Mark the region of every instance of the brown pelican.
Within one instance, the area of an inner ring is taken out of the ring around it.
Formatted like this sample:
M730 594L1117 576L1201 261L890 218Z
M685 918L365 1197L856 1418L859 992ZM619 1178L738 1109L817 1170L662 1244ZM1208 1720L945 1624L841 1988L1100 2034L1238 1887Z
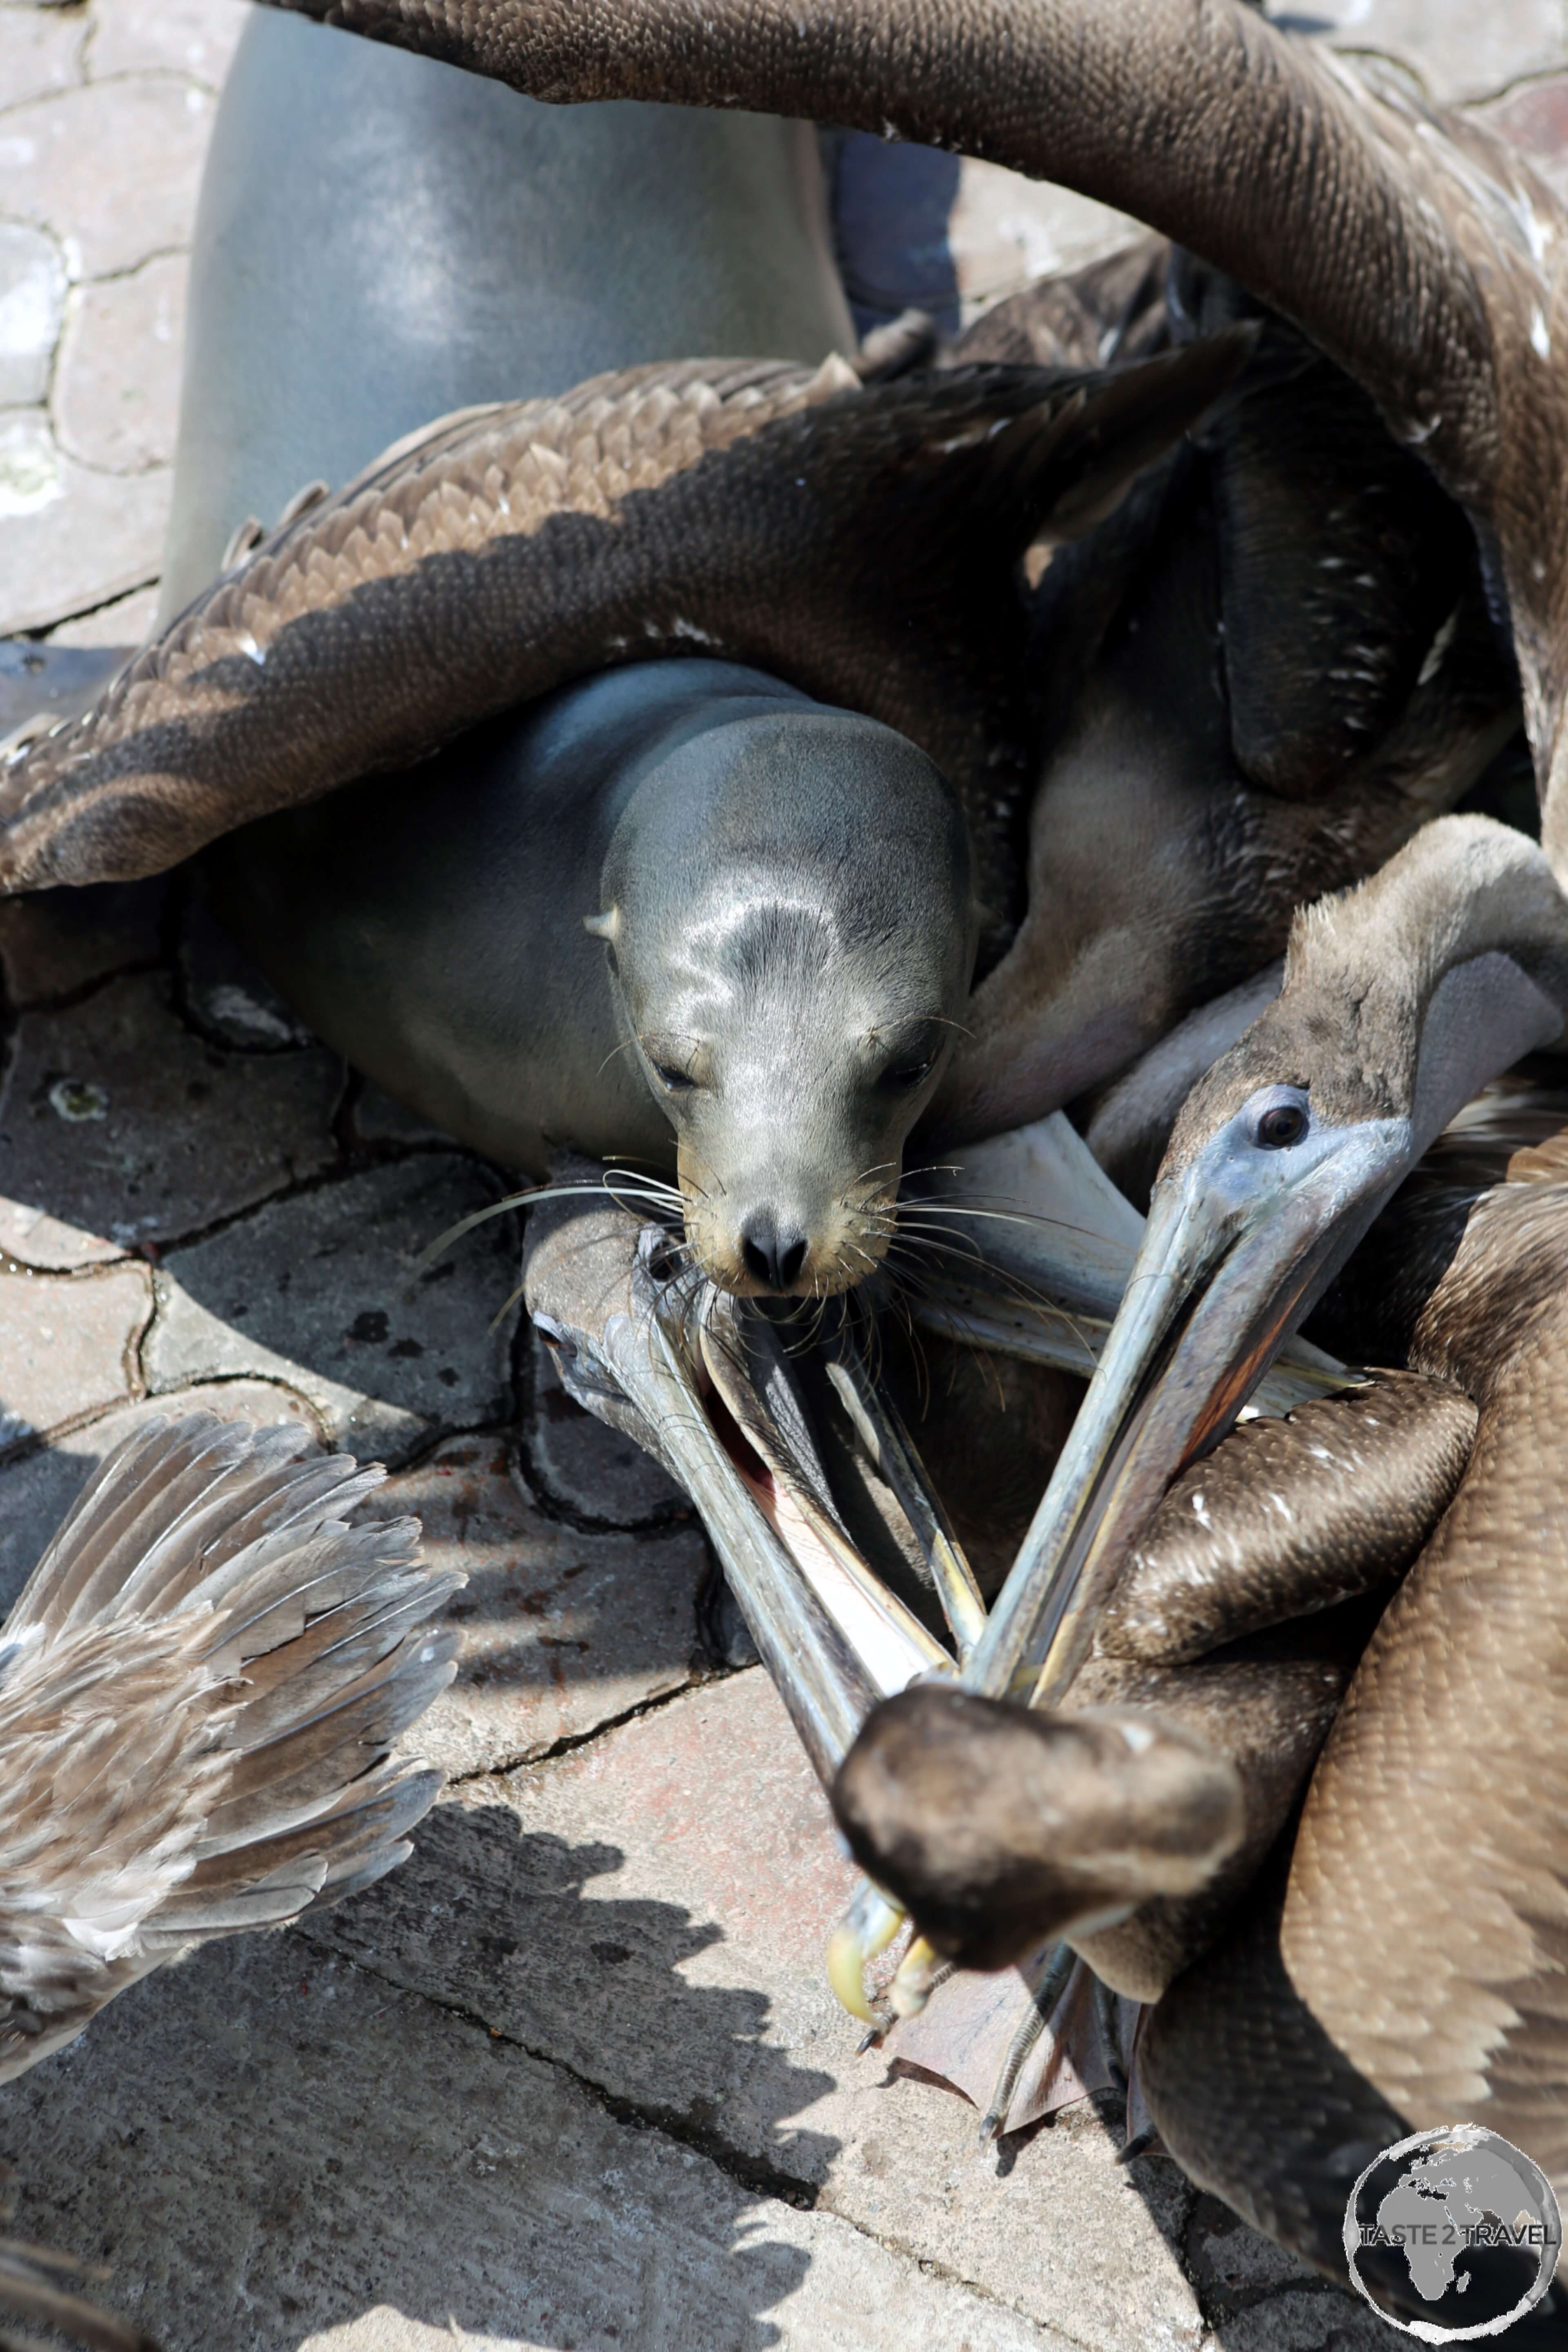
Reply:
M1332 1297L1337 1324L1363 1346L1459 1388L1479 1407L1479 1436L1454 1502L1378 1624L1324 1751L1276 1885L1156 2006L1142 2042L1144 2092L1167 2143L1194 2178L1324 2268L1338 2271L1345 2194L1371 2152L1427 2122L1482 2121L1522 2144L1560 2187L1568 2182L1568 2077L1562 2060L1562 1924L1568 1887L1554 1793L1568 1721L1568 1667L1563 1656L1563 1530L1554 1476L1565 1233L1562 1128L1500 1173L1483 1123L1470 1120L1387 1213ZM1093 1636L1124 1655L1184 1654L1172 1600L1192 1601L1180 1572L1118 1578L1173 1476L1193 1464L1172 1502L1200 1500L1212 1446L1280 1343L1323 1295L1424 1151L1487 1081L1533 1049L1559 1045L1568 1013L1568 908L1541 852L1488 820L1449 818L1426 830L1375 879L1298 918L1279 999L1197 1085L1176 1123L1126 1302L1008 1586L964 1672L973 1689L1053 1702L1073 1688ZM938 1838L919 1853L915 1808L893 1800L874 1717L842 1783L865 1858L920 1916ZM1194 1780L1189 1827L1198 1847L1224 1858L1213 1786ZM1155 1739L1119 1764L1124 1821L1140 1771L1171 1786L1171 1763ZM1210 1561L1216 1603L1246 1594L1247 1562ZM1269 1573L1261 1622L1300 1602L1303 1587ZM1338 1599L1355 1544L1321 1555L1334 1570L1317 1598ZM1101 1876L1098 1900L1138 1903L1146 1889ZM884 1808L875 1837L858 1811L857 1783ZM1359 1517L1353 1488L1335 1507Z
M348 1514L384 1474L342 1456L304 1458L298 1429L253 1430L197 1413L144 1423L93 1475L24 1590L0 1636L0 1748L8 1801L0 1852L0 2081L10 2078L75 2039L115 1994L212 1937L280 1923L369 1885L407 1855L406 1833L434 1801L441 1776L393 1758L390 1747L453 1675L453 1637L426 1623L462 1578L420 1565L416 1520L348 1525Z
M649 96L715 109L741 105L943 145L1070 186L1150 222L1294 321L1370 394L1392 430L1469 512L1517 649L1551 859L1568 870L1568 792L1557 789L1568 753L1568 549L1563 488L1568 458L1568 213L1520 156L1475 123L1426 106L1396 79L1365 77L1270 25L1244 0L1130 0L1112 10L1088 0L938 0L915 11L863 0L637 0L588 15L567 0L502 0L480 12L451 0L413 11L395 0L284 0L303 13L439 57L554 101Z

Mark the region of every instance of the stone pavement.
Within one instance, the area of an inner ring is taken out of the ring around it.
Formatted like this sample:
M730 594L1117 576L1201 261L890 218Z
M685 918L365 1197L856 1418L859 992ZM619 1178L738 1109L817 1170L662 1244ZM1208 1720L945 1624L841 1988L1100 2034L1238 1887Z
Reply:
M421 1279L418 1251L504 1180L410 1120L306 1037L172 881L0 906L5 1061L0 1100L0 1606L7 1605L90 1464L140 1416L192 1395L225 1412L289 1418L394 1469L379 1508L419 1511L431 1549L463 1565L461 1675L418 1736L452 1780L405 1871L310 1928L224 1945L123 1998L79 2044L0 2093L0 2153L18 2168L20 2231L108 2263L110 2294L175 2352L417 2352L438 2346L749 2347L1368 2352L1388 2331L1244 2228L1156 2154L1121 2167L1112 2109L1088 2103L983 2159L963 2101L868 2053L825 1990L821 1944L849 1885L819 1795L761 1672L726 1673L705 1639L706 1547L681 1502L641 1457L571 1406L512 1310L518 1234L500 1219ZM243 18L237 0L0 0L0 635L129 645L150 623L173 452L185 253L214 99ZM1392 58L1437 96L1478 105L1568 187L1568 8L1563 0L1277 0L1270 12ZM950 236L968 313L1033 273L1088 257L1127 234L1119 219L980 165L963 171Z

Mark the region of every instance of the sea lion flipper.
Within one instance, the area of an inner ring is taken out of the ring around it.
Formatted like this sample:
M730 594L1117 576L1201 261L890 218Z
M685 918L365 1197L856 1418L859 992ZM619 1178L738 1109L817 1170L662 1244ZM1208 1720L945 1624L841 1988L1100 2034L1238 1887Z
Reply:
M1246 347L1232 335L1111 376L997 368L954 371L862 386L846 362L694 362L641 367L592 379L564 396L463 412L396 446L354 483L299 514L194 602L80 719L23 748L0 774L0 889L136 877L176 863L224 832L374 772L406 765L480 720L616 662L701 650L770 670L827 702L861 709L911 736L961 786L984 777L1021 657L1023 621L1010 567L1048 509L1061 505L1075 527L1136 464L1186 429L1237 372Z

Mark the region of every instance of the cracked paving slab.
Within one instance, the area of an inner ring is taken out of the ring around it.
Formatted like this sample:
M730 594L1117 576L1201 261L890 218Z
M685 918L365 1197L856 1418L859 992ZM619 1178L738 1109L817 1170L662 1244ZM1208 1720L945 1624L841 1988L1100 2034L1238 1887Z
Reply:
M115 1265L86 1277L44 1280L21 1268L0 1272L0 1450L37 1434L49 1433L130 1398L134 1389L134 1347L152 1317L151 1274L145 1265Z
M157 256L132 273L81 289L71 305L55 366L50 412L57 443L67 457L107 473L132 475L173 463L189 257L183 254Z
M64 262L57 243L41 230L15 222L0 221L0 406L42 404L47 394L53 353L64 317L68 284ZM0 13L0 84L5 79L4 33L6 17Z
M82 56L88 29L77 9L16 8L0 10L0 110L19 105L30 100L74 87L81 79Z
M121 1998L81 2042L0 2091L0 2146L19 2163L17 2229L111 2265L106 2292L171 2352L410 2352L476 2341L504 2352L636 2345L640 2352L758 2352L779 2345L809 2352L1065 2352L1068 2339L938 2275L837 2219L755 2193L694 2148L617 2120L564 2074L463 2018L281 1935L217 1945ZM714 2001L712 2031L731 2030L723 2001Z
M148 73L77 87L5 110L0 120L0 213L51 230L64 246L73 278L102 278L134 268L155 255L188 249L214 101L209 91L172 74Z
M23 409L0 418L0 530L4 530L5 559L0 576L0 635L41 629L87 607L141 587L157 575L170 499L172 475L166 467L131 477L106 475L78 465L57 448L44 411Z
M342 1086L342 1064L324 1048L261 1058L228 1054L194 1035L178 1018L166 975L145 973L110 981L83 1003L22 1015L0 1097L0 1247L24 1264L46 1268L81 1265L121 1255L132 1246L159 1246L236 1213L330 1166L336 1155L331 1119Z
M708 1565L705 1541L695 1524L676 1528L660 1542L620 1533L587 1534L543 1517L511 1471L504 1434L450 1440L419 1466L395 1476L372 1498L360 1516L416 1514L423 1523L425 1556L433 1565L464 1570L469 1581L448 1608L446 1620L461 1629L458 1679L409 1733L406 1745L455 1777L486 1772L541 1756L563 1741L575 1741L691 1682L695 1670L697 1594Z
M247 1376L277 1379L307 1398L331 1440L361 1456L402 1464L449 1433L500 1423L510 1412L510 1357L519 1260L513 1217L495 1218L421 1276L416 1263L428 1245L458 1221L500 1197L500 1181L478 1160L442 1152L384 1164L279 1200L204 1240L169 1251L156 1276L157 1316L142 1353L148 1388L153 1394L204 1380ZM281 1055L249 1058L245 1066L258 1076L293 1058Z
M854 1882L835 1842L825 1801L766 1677L755 1669L696 1689L545 1765L466 1785L424 1825L412 1863L361 1901L310 1927L312 1939L481 2019L489 2027L681 2132L717 2141L735 2167L749 2168L1098 2352L1146 2344L1197 2352L1206 2327L1181 2257L1192 2191L1163 2156L1119 2166L1120 2135L1088 2104L1003 2153L977 2154L974 2111L955 2095L890 2067L878 2052L856 2056L860 2029L834 2002L822 1972L824 1941Z

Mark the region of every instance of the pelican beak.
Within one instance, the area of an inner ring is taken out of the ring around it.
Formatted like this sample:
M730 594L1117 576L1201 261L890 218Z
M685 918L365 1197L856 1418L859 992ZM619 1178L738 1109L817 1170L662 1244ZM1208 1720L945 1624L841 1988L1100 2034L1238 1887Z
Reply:
M669 1234L607 1199L591 1195L547 1202L531 1214L525 1248L523 1294L569 1393L598 1417L623 1430L662 1464L695 1503L751 1633L820 1778L828 1785L872 1706L925 1674L955 1674L958 1659L881 1581L847 1536L814 1440L810 1416L780 1338L752 1306L718 1292L684 1263ZM978 1612L979 1599L958 1554L949 1571ZM945 1532L933 1516L931 1532L945 1544ZM900 1469L914 1477L912 1461L900 1456ZM921 1489L932 1515L941 1507Z
M1124 1561L1173 1476L1221 1437L1413 1161L1409 1127L1397 1118L1312 1128L1300 1149L1267 1150L1256 1142L1244 1110L1207 1140L1181 1171L1157 1182L1142 1242L1073 1430L963 1679L971 1689L1037 1705L1055 1703L1089 1652L1098 1614Z

